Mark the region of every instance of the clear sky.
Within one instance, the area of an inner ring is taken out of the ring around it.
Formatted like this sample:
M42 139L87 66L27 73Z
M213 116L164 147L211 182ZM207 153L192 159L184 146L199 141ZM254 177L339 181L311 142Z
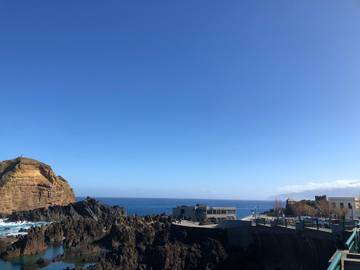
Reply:
M51 165L57 173L69 180L78 195L144 197L265 199L289 186L347 179L360 179L360 1L319 0L239 1L167 1L66 1L0 1L0 108L1 116L0 139L0 159L9 159L21 155L41 160Z

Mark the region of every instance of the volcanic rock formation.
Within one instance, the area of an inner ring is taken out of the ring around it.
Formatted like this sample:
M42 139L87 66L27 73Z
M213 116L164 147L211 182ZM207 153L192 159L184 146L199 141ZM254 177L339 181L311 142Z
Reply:
M0 214L9 214L15 211L22 211L40 208L46 208L52 205L66 205L75 201L74 193L72 189L65 179L60 176L56 176L50 166L35 160L27 158L20 157L15 159L0 162Z
M311 229L307 232L297 232L291 228L258 226L241 226L226 230L218 228L212 229L193 227L188 227L177 224L172 218L164 215L156 216L126 216L123 208L115 206L110 207L90 198L64 206L57 206L29 211L15 212L9 216L9 221L27 220L32 221L53 221L43 227L30 229L27 234L12 239L0 238L0 258L9 259L24 255L36 254L53 245L61 244L65 251L64 256L75 258L80 261L94 263L88 270L221 270L235 269L248 270L311 270L326 269L328 260L338 247L335 240L325 232L321 232ZM67 260L60 256L57 260ZM40 261L36 264L47 263ZM84 268L74 268L79 270Z

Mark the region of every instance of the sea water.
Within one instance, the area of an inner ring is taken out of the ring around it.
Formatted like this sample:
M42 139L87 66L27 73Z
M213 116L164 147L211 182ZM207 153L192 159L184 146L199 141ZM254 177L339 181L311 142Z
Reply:
M41 222L43 221L37 222L29 222L25 221L15 222L7 222L7 219L0 219L0 237L9 236L13 236L17 235L26 234L27 233L22 230L27 230L31 228L32 227L36 227L41 226L47 224L47 222Z
M160 214L164 213L168 215L172 213L172 208L181 205L187 205L206 204L210 206L237 207L237 217L240 218L250 215L255 211L259 213L269 210L274 207L274 201L256 200L231 200L209 199L176 199L154 198L110 198L94 197L102 203L110 205L116 205L125 207L128 215L137 215L141 216L148 215ZM81 201L84 197L80 197L76 198Z

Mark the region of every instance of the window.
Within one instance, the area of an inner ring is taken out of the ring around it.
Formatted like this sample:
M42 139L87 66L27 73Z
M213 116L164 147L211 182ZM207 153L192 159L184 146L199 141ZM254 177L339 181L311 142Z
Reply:
M344 207L344 203L342 201L340 204L340 208L343 209Z
M336 208L336 203L334 202L332 202L332 207L335 208Z

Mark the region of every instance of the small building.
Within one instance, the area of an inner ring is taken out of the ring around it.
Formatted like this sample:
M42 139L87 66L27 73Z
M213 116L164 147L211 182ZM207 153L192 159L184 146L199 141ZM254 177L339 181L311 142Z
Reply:
M235 207L208 207L207 210L206 218L209 220L217 221L222 220L237 220L236 209Z
M293 207L294 208L296 205L297 201L296 201L292 199L288 198L286 201L285 208L285 215L289 215L290 216L295 215Z
M182 205L180 206L175 207L177 208L173 208L172 215L173 217L181 219L193 220L195 216L195 207L191 206Z
M286 203L285 208L289 208L297 203L297 201L289 198L286 200Z
M223 220L237 220L237 211L236 207L211 207L205 204L198 204L195 206L188 206L184 205L173 208L173 217L175 218L192 220L193 221L208 221L217 222Z
M344 215L346 219L358 219L359 217L359 205L358 200L354 197L328 197L328 200L330 209L341 212L343 212Z
M315 202L319 202L318 203L322 201L326 201L327 200L327 196L325 195L317 195L319 196L315 196Z

